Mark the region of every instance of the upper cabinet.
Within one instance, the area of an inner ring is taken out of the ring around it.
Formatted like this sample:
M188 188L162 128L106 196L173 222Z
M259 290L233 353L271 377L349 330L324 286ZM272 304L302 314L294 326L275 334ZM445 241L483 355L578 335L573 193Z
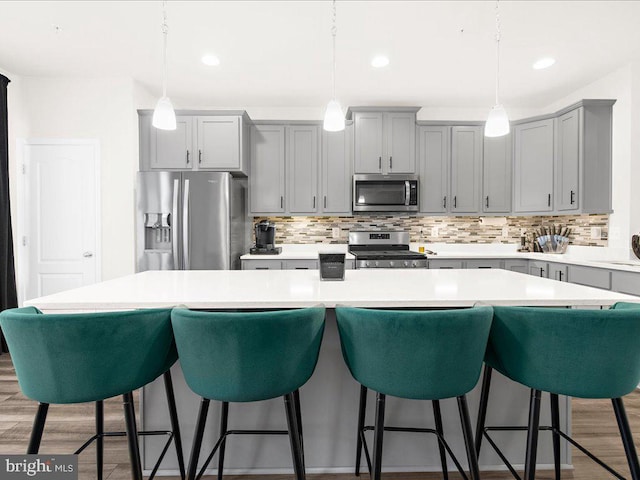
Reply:
M288 212L292 214L298 214L302 213L311 214L317 213L319 209L318 201L319 147L320 127L315 125L296 125L286 127L287 145L286 161L285 161L287 176L287 198Z
M443 214L448 212L448 204L452 203L448 200L449 192L450 137L451 128L446 126L418 126L417 133L420 192L420 212L430 214Z
M350 215L352 211L352 200L351 196L352 180L353 148L353 124L348 122L345 130L338 132L322 132L322 153L321 172L322 200L320 207L322 214L343 214Z
M347 114L348 119L353 114L355 145L354 174L378 173L384 174L403 173L416 173L415 159L416 155L416 113L420 108L407 107L401 108L376 109L365 107L350 108Z
M456 214L469 213L476 213L480 211L479 205L481 182L483 128L479 126L456 126L451 128L451 193L452 199L451 212Z
M285 127L278 125L257 125L252 127L251 134L251 174L249 180L249 197L250 213L255 215L266 214L285 214Z
M499 137L484 137L483 161L482 174L482 212L487 213L495 213L508 214L511 210L512 184L512 136L510 134Z
M151 125L152 111L139 111L140 145L140 170L189 170L228 171L235 174L246 175L248 171L248 147L249 141L248 118L244 112L178 112L176 118L177 130L169 131L157 129Z

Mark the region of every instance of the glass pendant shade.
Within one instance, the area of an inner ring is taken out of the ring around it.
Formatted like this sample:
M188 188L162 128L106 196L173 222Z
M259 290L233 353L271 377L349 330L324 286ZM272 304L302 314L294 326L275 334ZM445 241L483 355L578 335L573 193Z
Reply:
M176 130L176 116L171 102L169 98L165 96L159 99L154 110L152 121L152 125L156 128L164 130Z
M345 130L345 117L343 113L342 108L340 104L337 100L333 99L328 104L325 111L323 127L324 131L329 131L333 132Z
M504 108L501 104L496 104L491 110L486 121L484 135L487 137L500 137L509 134L510 130L509 120L506 112Z

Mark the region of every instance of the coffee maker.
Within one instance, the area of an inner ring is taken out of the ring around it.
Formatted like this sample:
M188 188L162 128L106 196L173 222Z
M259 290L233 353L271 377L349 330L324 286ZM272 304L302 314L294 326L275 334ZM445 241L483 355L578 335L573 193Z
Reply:
M276 255L281 253L281 247L275 247L275 225L267 220L263 220L255 224L255 247L250 248L250 254L265 255Z

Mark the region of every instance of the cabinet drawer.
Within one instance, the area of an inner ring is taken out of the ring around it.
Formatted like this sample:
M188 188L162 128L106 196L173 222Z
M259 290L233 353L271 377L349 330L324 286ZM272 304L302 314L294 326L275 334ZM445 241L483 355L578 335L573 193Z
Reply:
M463 260L453 260L445 259L441 260L437 259L429 259L428 263L429 265L429 269L463 269Z
M568 265L549 263L549 278L559 281L567 282L568 272Z
M640 273L627 272L621 271L613 271L611 274L611 288L613 291L632 295L640 296Z
M242 260L242 270L281 270L283 261L279 260Z
M570 266L568 273L569 282L587 286L610 290L611 288L611 271L604 269L576 266Z
M284 269L306 270L311 269L317 269L319 268L318 264L318 260L284 260L283 270Z
M516 260L506 259L504 262L504 269L520 273L529 274L529 260Z
M466 269L499 269L503 268L503 261L495 259L479 259L475 260L466 260Z

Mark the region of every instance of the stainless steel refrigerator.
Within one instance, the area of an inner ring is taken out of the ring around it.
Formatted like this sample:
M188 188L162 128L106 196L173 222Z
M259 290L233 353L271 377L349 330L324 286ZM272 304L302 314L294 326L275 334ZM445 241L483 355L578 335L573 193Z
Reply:
M138 172L136 194L136 268L138 272L149 270L215 270L240 268L240 256L248 251L249 243L250 225L246 207L246 179L234 178L229 173L213 172Z

